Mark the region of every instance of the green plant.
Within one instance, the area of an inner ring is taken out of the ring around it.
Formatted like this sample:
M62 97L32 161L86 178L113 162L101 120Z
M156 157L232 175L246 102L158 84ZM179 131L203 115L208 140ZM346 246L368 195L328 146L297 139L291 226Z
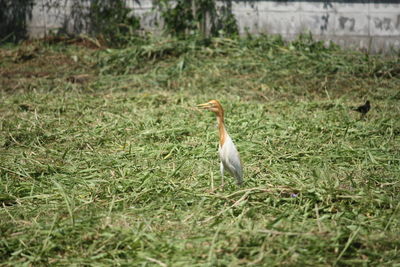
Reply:
M27 37L26 24L27 19L31 19L32 14L32 10L35 4L34 0L2 0L0 3L0 44L10 41L15 42L19 41Z
M217 10L216 0L194 0L190 1L184 0L159 0L155 2L158 10L159 10L164 21L164 28L168 33L181 38L185 38L189 36L199 34L205 37L223 35L232 35L237 34L238 30L237 29L236 21L231 11L231 1L227 1Z
M140 27L140 23L139 19L132 15L130 8L127 7L124 0L113 0L107 1L99 0L95 0L91 2L89 14L90 20L90 34L97 36L101 36L106 40L108 44L115 46L120 46L128 43L137 36L137 31Z

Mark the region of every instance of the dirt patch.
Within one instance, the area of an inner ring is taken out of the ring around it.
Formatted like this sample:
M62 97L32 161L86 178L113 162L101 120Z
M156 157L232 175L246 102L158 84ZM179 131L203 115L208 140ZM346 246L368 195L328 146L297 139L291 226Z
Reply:
M92 74L94 70L92 61L86 60L86 55L90 55L93 51L85 49L77 51L73 48L63 48L42 46L42 43L26 43L13 49L4 49L0 50L0 90L7 92L15 92L19 90L25 90L31 88L42 88L46 85L52 87L60 83L65 82L68 77L72 77L70 82L78 84L85 84L90 80L89 77L81 74Z
M36 42L46 43L51 45L54 44L73 45L90 49L103 49L107 48L106 42L101 37L97 38L93 38L86 36L71 37L55 36L51 36L36 40L32 41L28 41L24 42L28 44Z

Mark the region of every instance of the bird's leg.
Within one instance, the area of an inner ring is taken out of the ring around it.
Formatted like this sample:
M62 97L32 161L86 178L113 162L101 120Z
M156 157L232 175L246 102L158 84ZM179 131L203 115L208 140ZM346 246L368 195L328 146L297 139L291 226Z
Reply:
M221 178L221 187L224 187L224 167L222 162L220 162L220 166Z

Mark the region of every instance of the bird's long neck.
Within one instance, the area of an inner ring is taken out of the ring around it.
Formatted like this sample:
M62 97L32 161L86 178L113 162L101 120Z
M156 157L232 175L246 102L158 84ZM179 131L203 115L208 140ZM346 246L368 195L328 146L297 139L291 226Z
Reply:
M223 114L217 114L217 119L219 135L219 143L221 147L222 147L226 140L227 132L224 125L224 118Z

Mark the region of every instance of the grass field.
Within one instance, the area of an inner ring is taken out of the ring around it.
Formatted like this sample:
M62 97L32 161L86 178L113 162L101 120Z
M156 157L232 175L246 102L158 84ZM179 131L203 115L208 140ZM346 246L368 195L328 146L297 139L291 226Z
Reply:
M326 48L306 37L286 45L279 38L261 37L253 39L214 39L207 42L161 39L121 49L94 49L80 44L50 44L37 42L0 47L0 266L78 265L83 266L117 265L134 266L223 266L255 265L324 266L329 265L400 266L400 57L387 58L342 50L336 47ZM218 139L214 114L195 109L195 105L211 99L219 99L225 108L227 129L238 147L244 165L245 183L239 188L231 177L225 177L226 185L222 189L217 150ZM364 119L349 109L367 100L371 101L373 107Z

